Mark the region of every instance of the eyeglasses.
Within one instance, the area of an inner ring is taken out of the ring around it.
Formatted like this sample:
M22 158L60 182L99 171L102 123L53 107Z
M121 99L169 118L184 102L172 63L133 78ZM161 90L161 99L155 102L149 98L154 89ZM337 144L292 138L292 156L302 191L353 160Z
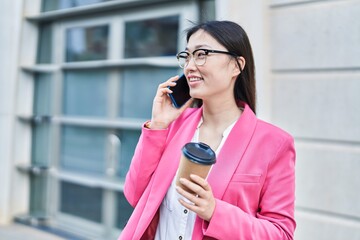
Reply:
M215 53L226 54L230 55L234 57L238 57L238 55L234 53L223 51L216 50L202 49L197 49L191 53L184 51L181 52L176 55L179 65L182 68L186 68L189 63L192 57L194 59L194 63L198 66L201 66L205 64L206 63L206 59L210 52L211 53Z

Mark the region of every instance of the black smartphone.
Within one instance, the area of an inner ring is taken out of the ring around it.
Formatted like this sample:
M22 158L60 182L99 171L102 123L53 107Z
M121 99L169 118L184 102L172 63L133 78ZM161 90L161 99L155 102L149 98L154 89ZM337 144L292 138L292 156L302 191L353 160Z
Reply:
M176 81L176 85L172 87L170 87L168 88L174 92L170 94L169 95L173 104L176 108L179 108L187 102L191 97L189 93L189 87L185 75L183 75L179 77L180 78Z

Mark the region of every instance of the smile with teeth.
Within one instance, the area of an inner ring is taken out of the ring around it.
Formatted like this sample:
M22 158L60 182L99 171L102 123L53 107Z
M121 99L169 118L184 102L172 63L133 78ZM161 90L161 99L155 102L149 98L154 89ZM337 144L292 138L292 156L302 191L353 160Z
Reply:
M190 83L191 82L194 82L204 80L202 78L198 77L193 77L189 78Z

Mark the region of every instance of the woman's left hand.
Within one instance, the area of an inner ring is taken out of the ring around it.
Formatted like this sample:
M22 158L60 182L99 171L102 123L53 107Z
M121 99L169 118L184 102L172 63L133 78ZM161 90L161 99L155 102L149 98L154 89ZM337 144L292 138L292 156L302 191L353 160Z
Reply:
M216 202L209 184L206 180L196 175L192 174L190 176L192 182L184 178L179 179L181 184L182 184L197 194L195 195L186 191L182 188L178 186L176 188L177 192L184 197L192 203L186 203L183 199L179 199L179 202L185 207L190 210L194 212L201 218L209 222L214 212Z

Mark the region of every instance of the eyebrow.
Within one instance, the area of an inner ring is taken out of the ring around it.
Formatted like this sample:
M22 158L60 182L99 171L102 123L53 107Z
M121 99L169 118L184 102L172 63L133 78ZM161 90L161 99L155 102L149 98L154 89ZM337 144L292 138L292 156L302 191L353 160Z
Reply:
M201 47L206 47L213 48L211 46L204 44L199 44L201 45L197 45L196 44L195 49L203 48ZM187 47L184 49L188 51L190 49Z

